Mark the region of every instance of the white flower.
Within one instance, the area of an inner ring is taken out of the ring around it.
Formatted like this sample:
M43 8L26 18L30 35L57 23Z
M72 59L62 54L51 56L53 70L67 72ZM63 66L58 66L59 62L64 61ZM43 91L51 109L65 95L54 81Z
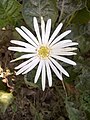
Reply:
M40 75L41 73L42 81L42 87L43 91L45 89L46 79L48 79L48 83L51 88L52 84L52 79L51 68L52 70L60 80L64 80L62 78L62 73L68 77L69 77L69 75L67 71L56 61L58 60L72 65L76 65L77 64L73 61L67 58L66 58L62 56L67 56L76 55L75 51L74 53L73 51L77 49L76 47L71 47L79 44L75 42L71 42L73 41L69 39L65 40L62 40L62 38L63 38L71 32L71 30L68 30L63 33L59 35L58 34L60 31L63 25L62 23L59 24L51 36L50 37L51 25L51 19L48 19L46 25L43 19L43 17L41 17L41 33L40 31L36 16L35 18L34 16L33 21L34 27L36 35L36 38L26 27L22 26L21 27L21 28L16 27L16 31L28 42L24 42L15 40L11 40L11 43L21 46L19 47L9 47L8 49L12 51L22 52L26 53L25 54L18 58L15 58L17 59L10 61L13 62L22 59L27 59L27 60L16 67L15 66L16 71L18 68L18 70L16 73L16 75L23 74L25 74L32 70L37 64L38 66L35 77L34 81L35 83L37 82Z

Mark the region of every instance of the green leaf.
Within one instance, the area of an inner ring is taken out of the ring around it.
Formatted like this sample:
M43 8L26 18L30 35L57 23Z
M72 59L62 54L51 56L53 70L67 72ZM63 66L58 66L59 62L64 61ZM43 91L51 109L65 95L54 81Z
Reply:
M66 100L66 107L69 117L70 120L80 120L80 119L79 115L80 116L79 110L75 108L74 107L74 103L72 102L70 102Z
M72 20L72 23L79 24L85 24L89 22L90 18L90 13L86 8L86 7L82 9L77 11L77 13L76 11Z
M65 7L64 8L63 14L65 15L69 15L73 13L73 12L78 10L82 8L82 4L81 0L65 0L64 2L64 6L63 6L62 5L62 1L60 1L59 5L60 3L60 8L58 9L62 10L62 7Z
M18 1L17 3L17 0L0 0L0 27L5 27L7 25L12 25L16 24L17 21L21 18L20 14L21 6Z
M85 68L84 69L85 65L82 69L82 74L79 75L80 81L79 83L78 81L78 84L76 86L77 89L83 93L83 91L88 90L90 89L90 70L89 70Z
M90 49L90 40L89 42L88 37L90 37L90 35L87 35L87 38L83 36L79 38L81 39L78 39L78 41L80 49L81 54L83 55L89 51ZM87 47L86 48L86 46L87 46Z
M69 25L71 21L74 16L74 13L79 10L83 8L84 6L85 8L85 4L80 0L59 0L59 9L61 13L60 14L59 20L60 22L63 21L67 23L67 27Z
M57 0L23 0L23 16L25 21L29 26L32 30L33 28L32 21L34 16L38 18L39 22L42 15L43 16L45 21L49 18L53 19L52 20L52 24L53 26L56 21L58 16L58 12L57 5L56 4Z
M83 94L82 94L80 99L81 103L81 107L86 111L90 112L90 90L83 91Z
M4 91L0 91L0 112L4 113L9 105L11 104L14 98L12 93L8 93Z
M90 70L89 70L85 68L82 69L82 73L83 74L79 75L80 81L76 86L77 89L83 93L85 90L90 90Z

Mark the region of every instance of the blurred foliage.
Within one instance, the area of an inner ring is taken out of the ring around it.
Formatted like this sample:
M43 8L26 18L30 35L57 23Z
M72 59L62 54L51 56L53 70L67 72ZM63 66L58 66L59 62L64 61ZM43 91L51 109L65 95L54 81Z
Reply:
M30 103L30 107L32 112L31 115L33 115L35 120L43 120L43 117L45 117L45 120L51 119L49 118L52 117L52 120L55 120L54 115L56 119L65 120L67 117L63 115L59 117L58 115L62 113L61 111L59 112L64 106L66 104L66 109L70 120L90 120L90 0L45 0L14 0L1 0L0 3L0 27L4 27L8 25L11 25L15 27L16 25L20 26L20 24L21 24L19 20L22 18L24 22L23 21L23 25L24 25L28 24L29 28L33 30L32 21L33 17L36 16L40 23L40 18L41 14L44 17L45 21L49 18L51 18L52 19L53 29L55 25L62 21L64 25L62 30L71 29L72 31L70 35L68 37L72 39L73 41L77 41L79 44L77 52L77 55L73 57L70 58L77 62L77 66L73 67L65 64L63 64L65 68L66 68L70 75L70 78L68 78L64 77L66 88L68 94L68 98L63 94L62 93L62 89L60 84L57 84L57 79L53 74L53 79L54 79L53 83L54 93L50 98L48 105L43 101L45 100L41 100L41 94L43 92L38 93L37 94L37 90L40 90L41 86L40 85L41 81L39 80L37 84L32 83L35 75L36 69L36 68L28 74L25 76L24 81L29 90L33 90L30 92L28 92L30 101L33 97L32 98L32 94L36 94L38 95L37 99L36 100L37 108L35 107L35 103ZM2 107L0 106L2 112L4 113L6 109L11 102L13 97L11 93L5 93L4 91L2 95L2 91L0 91L0 102L1 100L3 105ZM49 99L49 96L52 89L47 88L45 92L44 91L43 94L47 93L47 97L43 95L43 99ZM6 95L10 98L6 100L8 101L2 101L3 97L2 97L4 93ZM50 107L45 107L41 108L40 102L43 103ZM0 82L0 88L5 89L6 89L6 85L5 88L1 83L3 82ZM14 111L14 112L18 111L16 106L13 107ZM19 90L22 87L18 81ZM47 117L43 115L45 115L45 110L47 113ZM22 14L20 13L21 11L21 5L22 7ZM51 105L50 101L51 99L52 105L53 106L49 106L50 105ZM14 39L16 33L14 31ZM63 102L61 101L65 101L65 104ZM36 91L33 91L34 88ZM20 37L19 35L19 39L21 39ZM64 111L65 115L66 111ZM27 94L27 92L24 93ZM63 98L63 100L60 99ZM54 102L52 102L53 99ZM17 34L16 37L17 39ZM38 98L39 97L40 101ZM39 112L42 111L44 112ZM63 117L65 117L65 119Z
M21 18L20 12L21 10L21 6L19 2L16 1L18 0L0 0L0 27L6 27L8 25L16 25L16 24Z

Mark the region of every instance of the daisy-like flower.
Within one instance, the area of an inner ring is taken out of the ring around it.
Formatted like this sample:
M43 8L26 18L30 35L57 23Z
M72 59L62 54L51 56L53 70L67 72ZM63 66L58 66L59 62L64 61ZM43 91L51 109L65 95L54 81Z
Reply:
M46 25L43 19L43 17L41 17L41 33L40 31L36 16L35 18L34 16L33 21L34 28L36 35L35 37L26 27L22 26L21 27L21 28L16 27L16 31L27 41L25 42L15 40L11 40L11 44L12 43L20 46L14 47L9 47L8 49L12 51L22 52L26 53L24 55L20 56L20 57L13 60L10 62L14 62L21 59L25 59L27 60L16 67L14 68L17 70L16 75L22 74L26 74L31 71L34 67L38 65L36 73L34 80L35 84L38 80L41 73L42 83L42 89L45 90L46 79L48 79L48 83L51 88L52 84L52 77L51 68L52 70L60 80L63 80L62 75L62 73L68 77L69 77L69 75L67 71L56 61L61 61L71 65L75 65L77 64L73 61L63 56L67 56L76 55L75 51L74 53L73 51L77 49L76 47L72 47L78 45L78 43L76 42L72 42L72 40L68 39L66 39L68 40L62 39L72 31L70 30L68 30L63 33L59 35L58 34L60 31L63 25L62 23L59 24L51 36L50 37L51 25L51 19L48 19Z

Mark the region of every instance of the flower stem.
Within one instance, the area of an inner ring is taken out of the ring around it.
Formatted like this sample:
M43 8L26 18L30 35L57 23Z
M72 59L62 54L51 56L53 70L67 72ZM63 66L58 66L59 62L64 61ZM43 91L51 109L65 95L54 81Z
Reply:
M62 83L65 93L67 99L68 94L67 96L67 93L65 85L64 80L62 80Z

